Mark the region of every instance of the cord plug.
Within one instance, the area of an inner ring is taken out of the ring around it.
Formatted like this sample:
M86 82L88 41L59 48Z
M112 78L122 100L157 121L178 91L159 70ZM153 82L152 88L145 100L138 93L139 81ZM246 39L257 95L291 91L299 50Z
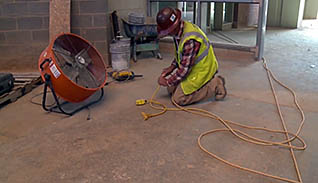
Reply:
M145 113L146 112L141 112L142 116L143 116L145 121L151 117L151 116Z
M147 100L143 99L140 99L136 100L136 106L141 106L146 104L147 102Z

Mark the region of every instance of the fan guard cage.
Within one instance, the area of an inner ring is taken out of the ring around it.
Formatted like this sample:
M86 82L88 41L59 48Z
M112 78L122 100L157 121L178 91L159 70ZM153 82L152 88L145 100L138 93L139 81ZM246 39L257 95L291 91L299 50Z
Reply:
M65 100L65 101L77 103L83 101L105 85L107 77L105 64L101 55L87 40L75 34L69 33L64 33L57 36L56 39L52 40L48 47L42 52L38 61L38 69L39 69L43 80L46 81L46 76L49 75L52 89L53 88L56 94Z

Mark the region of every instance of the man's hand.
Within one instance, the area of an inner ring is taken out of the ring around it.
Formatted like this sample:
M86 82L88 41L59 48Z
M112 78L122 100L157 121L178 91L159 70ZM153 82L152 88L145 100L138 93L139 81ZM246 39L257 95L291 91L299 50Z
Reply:
M162 74L161 75L162 77L166 77L168 75L172 72L173 72L173 71L175 68L175 66L171 65L170 67L166 68L164 68Z
M161 75L158 79L158 84L162 86L168 86L167 81L164 76Z

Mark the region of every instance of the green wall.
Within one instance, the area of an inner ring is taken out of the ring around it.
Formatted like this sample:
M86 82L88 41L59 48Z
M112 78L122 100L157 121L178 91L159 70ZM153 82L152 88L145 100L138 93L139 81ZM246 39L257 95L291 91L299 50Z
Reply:
M267 23L268 26L281 27L292 28L296 28L300 26L303 15L305 3L305 0L269 0L268 18Z
M318 0L306 0L305 7L304 15L304 19L317 19L318 17Z
M285 0L283 2L282 13L281 26L283 27L292 28L296 28L301 25L299 25L298 19L300 15L301 9L301 0ZM301 19L303 16L304 15L301 15ZM302 11L303 13L303 10Z
M269 0L268 6L268 10L267 25L273 27L279 27L281 23L281 16L282 0Z

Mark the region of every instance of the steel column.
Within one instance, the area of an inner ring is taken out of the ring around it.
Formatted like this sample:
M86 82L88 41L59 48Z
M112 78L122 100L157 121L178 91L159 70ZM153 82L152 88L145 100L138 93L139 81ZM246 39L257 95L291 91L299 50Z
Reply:
M197 13L197 24L201 29L201 0L196 1L198 2Z
M151 10L152 6L151 8L151 2L148 0L147 1L147 16L151 16Z
M256 58L257 60L261 60L263 58L264 54L264 45L266 29L267 14L268 8L268 0L262 0L259 5L260 8L259 9L258 28L257 36L256 51Z
M196 18L196 13L197 15L196 9L197 7L196 2L193 2L193 22L195 25L197 21Z

